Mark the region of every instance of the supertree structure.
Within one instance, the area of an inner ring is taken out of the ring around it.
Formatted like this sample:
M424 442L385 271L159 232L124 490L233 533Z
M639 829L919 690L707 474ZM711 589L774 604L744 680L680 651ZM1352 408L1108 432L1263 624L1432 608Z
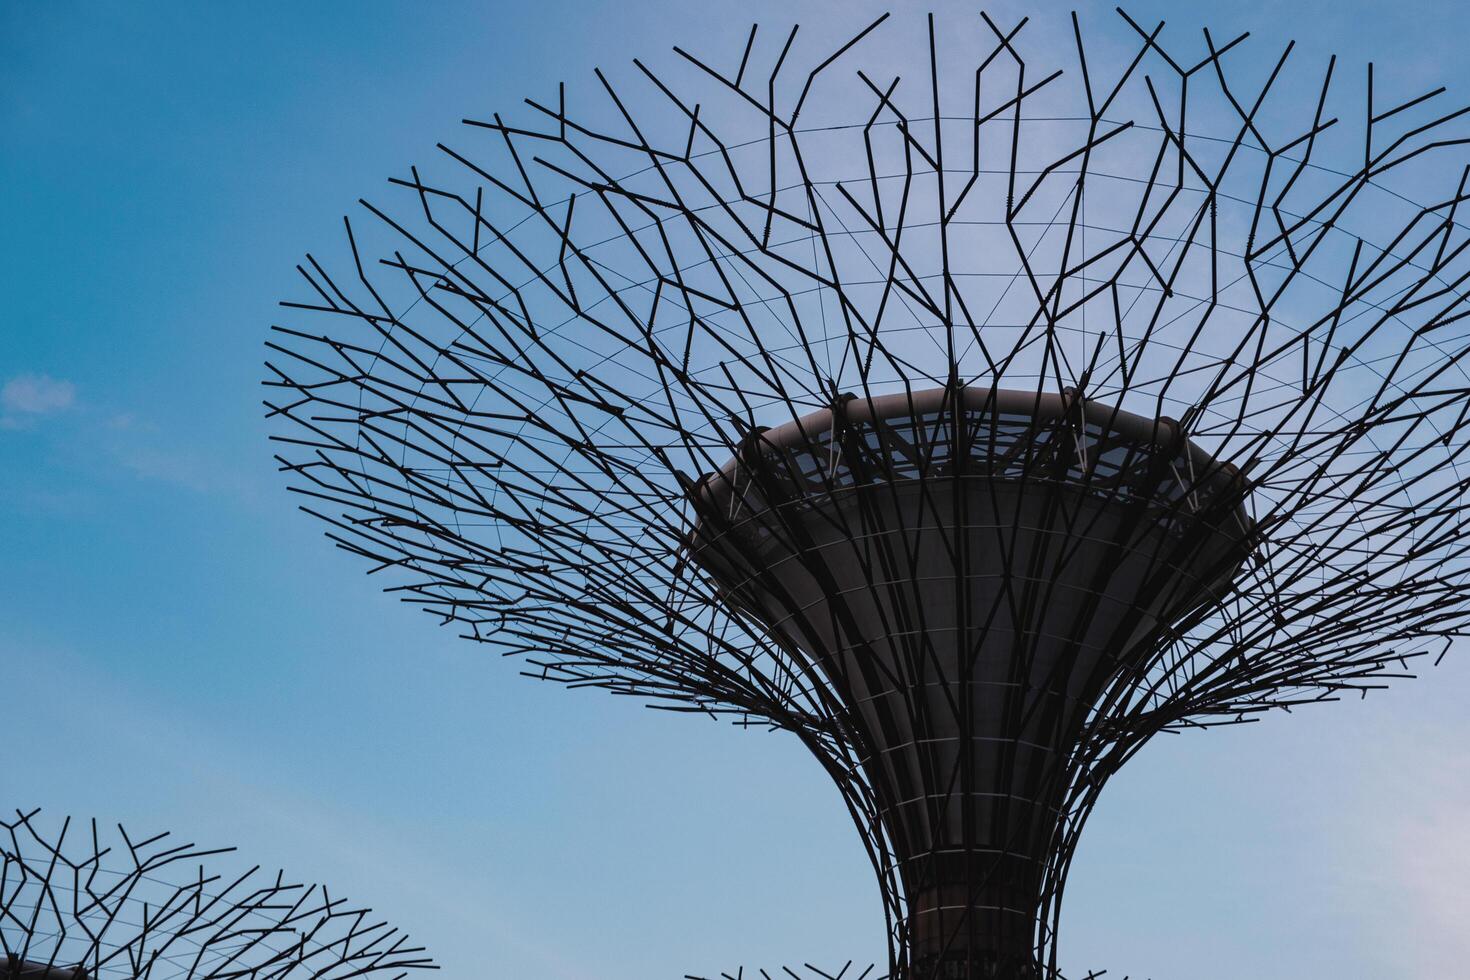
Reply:
M967 25L873 23L842 44L756 31L720 59L702 60L678 48L658 74L638 60L618 83L598 71L583 105L563 89L512 118L468 120L460 143L392 181L395 205L362 202L367 220L349 221L339 272L309 257L303 292L272 344L268 404L283 467L335 542L385 573L391 590L497 652L520 655L534 676L790 732L814 754L839 789L877 874L890 932L888 974L903 977L1056 977L1059 907L1076 840L1107 779L1156 733L1250 721L1264 712L1366 692L1441 654L1467 625L1467 347L1466 110L1392 84L1213 35L1182 45L1122 14L1087 42L1076 18L1037 38L983 14Z
M438 968L399 931L320 886L291 883L282 874L264 875L258 867L227 874L207 867L233 848L205 849L171 840L168 833L137 839L118 826L113 834L96 825L42 820L38 811L18 812L0 822L0 975L8 980L281 980L369 978L373 980L401 980L412 971Z

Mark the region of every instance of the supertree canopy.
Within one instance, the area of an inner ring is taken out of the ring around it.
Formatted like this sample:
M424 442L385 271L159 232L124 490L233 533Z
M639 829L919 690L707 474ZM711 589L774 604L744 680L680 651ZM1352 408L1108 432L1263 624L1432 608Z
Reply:
M400 932L320 886L291 883L280 874L262 876L258 867L230 875L206 868L231 849L204 849L171 841L167 833L136 840L119 826L114 835L97 826L42 820L36 811L16 811L13 818L0 820L0 977L10 980L348 980L401 980L410 971L438 968Z
M1265 711L1365 692L1441 653L1467 628L1467 417L1466 110L1424 93L1234 38L1171 42L1123 14L1086 42L1076 18L1036 37L982 14L969 24L873 23L842 44L757 32L708 61L678 48L657 73L642 62L504 117L468 120L458 143L392 181L393 203L364 203L339 267L308 259L303 293L273 342L269 401L283 466L335 542L382 571L391 590L542 677L791 732L814 754L839 787L877 873L889 924L890 974L907 978L1056 976L1059 902L1078 835L1107 778L1157 732L1249 721Z

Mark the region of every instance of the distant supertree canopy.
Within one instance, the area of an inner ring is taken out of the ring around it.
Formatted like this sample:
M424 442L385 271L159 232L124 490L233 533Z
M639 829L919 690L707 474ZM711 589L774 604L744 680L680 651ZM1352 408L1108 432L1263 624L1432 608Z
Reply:
M258 867L228 875L207 868L231 849L204 849L171 841L167 833L136 840L119 826L114 834L97 825L45 820L35 812L16 811L13 818L0 820L0 975L10 980L290 980L402 979L411 971L438 968L400 932L320 886L290 883L280 873L265 876Z
M1443 653L1470 618L1467 439L1467 110L1377 76L1214 35L1174 43L1122 13L1086 41L1076 17L1048 33L979 16L972 23L876 22L841 43L758 31L705 61L678 48L657 73L645 64L480 120L348 223L342 261L303 264L304 289L271 345L269 409L283 467L333 540L383 574L389 590L544 678L794 733L839 786L878 875L890 929L888 973L901 977L1055 977L1062 888L1079 833L1107 778L1157 732L1249 721L1264 711L1363 693Z

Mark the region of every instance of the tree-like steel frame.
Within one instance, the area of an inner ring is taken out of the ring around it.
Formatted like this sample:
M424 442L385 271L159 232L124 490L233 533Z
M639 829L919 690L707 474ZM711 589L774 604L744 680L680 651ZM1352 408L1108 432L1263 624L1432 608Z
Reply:
M522 655L535 676L793 733L839 786L882 886L893 976L917 976L905 923L911 914L859 720L829 671L766 626L692 552L711 476L730 481L732 458L810 495L834 495L855 452L841 406L930 391L1015 390L1074 406L1034 425L1008 469L989 461L986 479L1073 483L1118 502L1131 492L1129 462L1102 475L1111 412L1151 419L1203 455L1174 457L1169 512L1182 515L1227 471L1241 512L1244 562L1227 587L1150 637L1149 646L1098 689L1054 787L1059 807L1034 916L1036 964L1056 976L1059 902L1078 835L1107 778L1157 733L1250 721L1263 712L1364 693L1443 653L1467 625L1467 279L1465 108L1439 109L1442 90L1385 98L1372 73L1349 85L1333 61L1301 71L1291 49L1252 61L1243 35L1220 44L1207 30L1194 57L1124 14L1088 44L1074 14L1068 55L984 14L964 33L922 22L918 80L851 64L862 56L893 66L886 19L804 57L795 28L768 44L756 28L730 58L706 62L681 49L660 74L637 60L625 85L597 73L593 108L528 100L529 120L467 120L469 148L442 146L436 163L393 180L406 206L363 205L371 221L347 224L346 277L308 256L306 298L283 304L303 321L275 327L267 402L284 468L336 543L392 578L391 590L502 653ZM881 434L872 483L954 479L918 427ZM763 443L767 432L825 411L832 431L784 457Z
M0 822L0 973L18 980L235 980L294 980L298 978L400 980L413 971L438 968L400 931L318 885L291 883L282 874L262 875L259 866L226 875L206 867L234 848L207 849L172 841L166 833L135 840L119 825L113 835L93 822L78 828L70 820L46 821L33 809Z

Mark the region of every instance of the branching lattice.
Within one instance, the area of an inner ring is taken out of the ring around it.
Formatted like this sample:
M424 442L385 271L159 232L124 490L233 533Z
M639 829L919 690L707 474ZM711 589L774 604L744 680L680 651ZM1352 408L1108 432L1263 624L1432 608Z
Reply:
M1223 724L1379 687L1466 632L1470 389L1467 373L1466 108L1443 108L1440 92L1385 94L1370 67L1364 80L1206 33L1193 55L1125 15L1086 44L1075 16L1061 45L983 16L958 30L878 21L847 41L805 52L795 29L769 43L757 29L728 57L706 62L680 49L659 74L638 60L620 83L598 72L587 106L530 100L523 119L467 120L462 143L394 181L395 205L362 202L368 221L347 221L343 272L308 257L304 292L272 344L270 399L282 465L334 541L384 574L391 590L497 652L521 655L536 676L794 733L840 786L881 882L891 932L889 974L919 976L911 922L918 870L892 814L900 791L838 661L814 655L816 626L775 626L775 571L716 568L706 538L744 521L782 539L810 571L814 546L797 543L799 501L836 500L856 486L937 486L970 477L1146 510L1154 530L1235 521L1222 579L1109 655L1059 749L1025 799L1051 809L1028 919L1036 970L1055 974L1059 904L1075 840L1106 779L1157 732ZM885 422L873 405L945 392L934 415ZM870 578L865 595L823 600L835 606L889 610L898 587ZM985 400L991 391L1030 394L1038 408L1018 423ZM1013 609L1044 601L1041 583L1005 585ZM1122 437L1124 417L1151 420L1153 435ZM836 533L857 542L861 521L841 518ZM1025 677L1034 649L1008 660Z
M875 966L859 967L850 961L834 971L829 971L807 964L799 968L787 966L777 971L737 969L733 972L722 972L716 976L707 977L689 974L683 980L892 980L889 976L880 972ZM1103 980L1105 974L1090 972L1075 979L1077 980ZM1130 980L1129 976L1121 976L1115 980Z
M226 980L230 978L296 980L300 978L400 980L412 970L437 968L397 930L319 886L289 883L281 874L263 876L257 867L229 877L206 870L206 862L229 851L173 843L165 833L137 841L119 827L114 839L93 822L80 832L67 819L56 828L37 818L38 811L16 812L14 819L0 821L0 951L8 960L9 976L35 980Z

